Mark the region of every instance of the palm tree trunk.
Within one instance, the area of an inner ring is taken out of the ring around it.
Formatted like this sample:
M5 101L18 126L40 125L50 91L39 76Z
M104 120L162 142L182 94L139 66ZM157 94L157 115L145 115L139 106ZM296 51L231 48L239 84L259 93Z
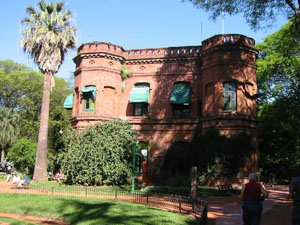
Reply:
M38 144L36 156L35 166L33 179L36 180L47 180L47 162L48 132L49 110L50 103L51 81L52 74L50 73L45 73L44 76L43 94L41 111L40 126L38 140Z
M4 160L5 154L5 150L3 146L1 146L1 162L5 161Z

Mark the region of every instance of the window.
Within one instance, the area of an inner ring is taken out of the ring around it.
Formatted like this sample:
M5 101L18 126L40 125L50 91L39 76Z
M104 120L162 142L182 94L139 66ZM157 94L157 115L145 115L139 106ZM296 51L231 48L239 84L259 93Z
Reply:
M223 110L226 111L235 111L237 110L237 106L236 89L236 83L232 82L227 82L223 84Z
M94 112L95 108L95 101L94 97L91 92L88 92L83 94L84 104L84 112Z
M82 94L82 97L84 101L84 112L94 112L95 110L95 99L97 91L95 86L86 86L81 89Z
M134 116L148 116L148 103L133 103L134 111Z
M130 98L129 101L133 106L133 116L148 116L149 102L150 89L149 84L145 83L139 83L135 85L130 94Z
M171 94L170 101L172 105L173 115L176 116L180 117L183 116L189 116L190 114L190 84L187 82L177 82L179 83L175 83L172 89Z
M190 107L189 105L179 104L172 104L173 116L181 117L184 116L189 116L190 114Z

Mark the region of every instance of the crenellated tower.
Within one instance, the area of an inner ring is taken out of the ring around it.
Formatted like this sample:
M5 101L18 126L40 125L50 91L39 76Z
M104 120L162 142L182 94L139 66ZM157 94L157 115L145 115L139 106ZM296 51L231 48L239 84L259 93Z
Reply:
M203 132L211 127L215 127L222 133L229 136L242 132L246 132L253 140L253 144L257 146L257 90L256 69L255 65L256 57L258 52L254 47L256 42L248 37L237 34L230 34L226 35L216 35L204 41L202 45L202 80L203 108L201 122L202 120L202 128ZM257 169L257 155L255 152L245 169L247 172L251 167L255 172Z

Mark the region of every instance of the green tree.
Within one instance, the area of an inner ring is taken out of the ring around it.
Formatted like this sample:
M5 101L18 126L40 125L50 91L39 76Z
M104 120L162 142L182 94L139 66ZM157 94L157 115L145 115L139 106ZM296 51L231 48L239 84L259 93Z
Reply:
M257 73L260 90L261 101L274 100L283 97L293 96L299 94L300 82L300 40L299 38L300 32L297 31L293 25L293 20L291 20L278 31L266 37L262 43L260 43L256 46L259 51L259 58L257 61Z
M260 108L259 112L260 142L259 148L260 156L260 166L270 171L276 172L278 177L285 178L291 176L296 170L300 170L300 119L299 115L300 105L300 46L299 31L293 25L293 21L290 21L278 31L266 37L264 41L256 46L260 52L257 62L257 72L260 91Z
M75 130L69 130L64 132L64 149L59 154L58 161L61 166L61 172L67 175L67 182L74 184L92 185L103 184L120 184L124 183L131 173L132 155L132 150L134 141L132 136L133 132L131 125L124 121L118 120L112 120L94 125L79 133Z
M34 142L36 142L38 138L38 134L39 122L42 98L43 78L42 74L34 71L31 69L22 65L9 60L0 61L0 107L4 107L11 108L15 111L17 111L21 118L20 123L20 137L25 137ZM49 134L50 142L48 146L51 149L57 150L55 144L57 135L60 129L64 129L70 126L69 120L71 115L71 113L63 108L63 103L67 95L69 95L72 91L70 87L70 84L63 79L55 77L55 86L52 90L50 106L50 125Z
M75 48L75 34L76 30L72 23L73 20L71 16L72 12L70 10L64 9L64 2L49 3L49 4L42 0L38 2L38 10L33 7L28 7L26 10L28 17L22 20L21 22L24 27L22 34L22 44L24 51L30 54L44 76L43 93L38 144L34 174L33 179L40 180L47 180L47 157L49 112L51 85L54 85L54 76L63 62L66 52L70 49Z
M19 120L20 118L18 114L12 111L14 110L11 109L4 108L0 109L0 135L1 155L1 162L3 162L5 155L5 153L6 149L17 136L19 132Z
M254 30L262 28L267 26L271 26L276 19L277 15L284 12L288 18L293 17L297 20L295 20L299 31L300 29L300 5L299 1L291 0L263 0L265 1L257 0L221 0L223 1L215 0L188 0L194 3L194 5L207 11L211 13L211 18L214 19L222 15L222 12L232 15L242 13L247 21Z
M7 156L8 159L13 162L15 167L18 171L23 173L32 174L34 169L34 165L36 152L37 148L37 143L31 141L25 138L21 138L13 143L11 147L9 149Z

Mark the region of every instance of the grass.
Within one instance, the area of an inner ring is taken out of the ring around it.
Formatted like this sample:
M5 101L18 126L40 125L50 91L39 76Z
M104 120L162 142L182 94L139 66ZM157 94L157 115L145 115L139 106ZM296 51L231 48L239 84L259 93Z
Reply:
M191 219L181 215L149 207L142 205L106 200L70 197L41 195L2 194L0 194L0 211L5 212L38 216L43 217L47 217L62 220L72 224L93 225L101 224L102 225L153 225L195 225L198 223Z
M0 217L0 224L5 223L7 223L11 225L36 225L40 223L36 223L23 220L13 219L4 217Z

